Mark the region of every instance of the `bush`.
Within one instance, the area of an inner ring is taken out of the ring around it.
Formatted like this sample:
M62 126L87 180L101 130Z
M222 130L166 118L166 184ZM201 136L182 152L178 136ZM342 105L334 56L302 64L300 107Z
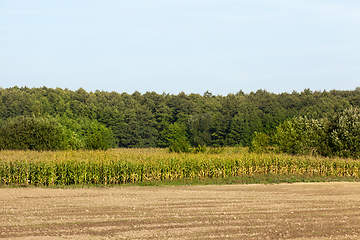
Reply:
M107 128L102 124L94 120L92 120L87 127L87 130L85 140L85 144L87 149L96 150L106 150L114 145L113 136L113 134L111 130Z
M191 152L191 148L190 143L184 140L175 140L169 147L169 152L173 152L180 153L182 152L187 153Z
M4 149L23 150L27 149L40 151L45 150L58 150L67 148L66 139L66 133L64 128L56 119L52 118L45 118L27 117L21 116L8 121L3 124L0 130L0 149Z
M0 149L26 150L25 149L42 151L43 150L61 150L70 149L74 150L81 149L90 149L94 150L98 149L105 150L113 146L113 135L111 131L102 124L94 120L85 119L77 121L69 119L58 119L47 117L30 117L20 116L3 123L0 129Z
M101 133L103 132L96 132L86 137L86 147L87 149L96 150L106 150L110 147L109 143L106 138L106 136Z
M69 142L68 143L70 149L85 149L98 150L96 149L106 150L109 148L114 146L113 134L111 130L101 123L95 120L91 120L86 118L80 118L75 120L68 118L59 118L60 123L65 126L69 129L70 133L68 137Z
M270 138L267 134L263 133L255 132L254 135L255 135L253 139L249 148L249 151L258 153L267 152L270 144Z
M76 133L71 130L64 127L65 129L65 136L66 134L65 143L65 149L77 150L81 149L85 149L85 144L82 138Z

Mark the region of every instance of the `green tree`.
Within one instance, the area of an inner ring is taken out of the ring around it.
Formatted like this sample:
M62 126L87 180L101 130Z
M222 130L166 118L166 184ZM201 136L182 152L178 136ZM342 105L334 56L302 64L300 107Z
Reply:
M188 127L190 134L190 143L194 146L202 145L202 146L210 144L211 140L211 134L210 129L212 125L212 117L211 113L203 113L205 114L201 114L191 115L188 120Z
M237 145L244 146L248 146L251 142L251 128L249 122L249 116L245 114L240 113L235 116L232 119L229 132L227 141L229 145L233 146Z
M306 117L296 117L285 121L277 127L277 130L274 136L274 140L280 151L292 154L308 154L315 155L319 154L324 155L328 155L330 150L328 146L327 138L327 131L328 121L325 119L309 119Z
M360 158L360 108L348 108L350 109L345 109L342 113L335 116L331 123L330 130L330 145L333 151L334 155L342 157L349 157Z
M190 144L188 140L187 131L186 132L187 129L185 125L181 123L176 122L169 125L169 126L165 131L166 140L169 147L170 152L190 152Z

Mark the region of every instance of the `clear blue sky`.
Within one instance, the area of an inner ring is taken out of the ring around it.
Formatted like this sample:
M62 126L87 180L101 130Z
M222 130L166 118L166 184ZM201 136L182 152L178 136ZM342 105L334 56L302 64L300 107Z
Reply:
M5 88L15 86L66 88L75 90L81 87L88 91L100 90L132 93L137 90L142 93L149 91L161 92L176 94L182 91L186 93L203 93L208 90L214 94L226 95L237 92L241 89L247 93L261 89L276 93L298 91L308 88L312 90L353 90L360 85L360 0L166 0L63 0L59 1L39 0L0 0L0 87Z

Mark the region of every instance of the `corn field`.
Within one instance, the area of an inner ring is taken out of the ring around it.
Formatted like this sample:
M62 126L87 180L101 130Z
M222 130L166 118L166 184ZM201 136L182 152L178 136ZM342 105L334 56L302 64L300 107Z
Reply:
M323 176L349 176L359 178L360 161L348 159L301 156L294 156L274 153L264 154L249 153L245 151L238 152L230 148L218 154L205 153L189 154L168 153L165 149L114 149L106 151L46 151L42 152L32 151L0 151L0 184L42 185L46 186L51 185L94 184L109 185L153 181L176 180L183 179L220 178L259 174L315 174Z

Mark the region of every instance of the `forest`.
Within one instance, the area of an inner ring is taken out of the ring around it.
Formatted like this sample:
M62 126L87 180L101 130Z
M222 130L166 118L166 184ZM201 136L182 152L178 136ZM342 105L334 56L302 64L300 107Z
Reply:
M255 136L262 132L268 136L276 136L280 126L284 126L285 121L298 117L310 119L331 119L348 108L360 108L360 87L350 90L312 91L306 88L301 92L284 93L276 94L260 89L255 92L245 93L241 90L234 94L229 94L225 96L215 95L207 91L203 95L197 94L186 94L181 91L178 95L163 93L147 92L143 94L136 92L132 94L102 91L88 92L81 88L75 91L67 89L43 87L39 88L15 87L9 88L0 88L0 148L22 149L27 147L15 146L11 147L7 141L13 136L8 132L19 132L21 128L27 128L29 122L38 126L31 130L38 133L55 131L58 139L48 142L61 142L60 138L66 139L66 143L63 147L58 144L46 149L78 149L82 148L95 149L105 149L111 147L131 148L168 147L177 142L185 142L192 146L208 146L212 147L233 146L250 146ZM24 135L13 141L18 142L28 137ZM26 143L29 149L36 143Z

